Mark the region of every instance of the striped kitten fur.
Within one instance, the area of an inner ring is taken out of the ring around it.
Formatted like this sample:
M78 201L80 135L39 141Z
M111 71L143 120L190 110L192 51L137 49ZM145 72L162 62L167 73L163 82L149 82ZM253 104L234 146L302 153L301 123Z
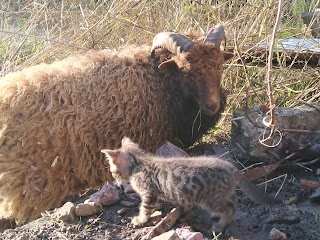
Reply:
M140 226L147 222L150 216L155 210L155 206L158 200L169 202L178 205L182 206L185 212L189 211L192 207L197 207L207 211L217 220L212 226L212 230L216 232L222 232L233 220L236 209L236 201L235 192L238 185L249 198L258 203L272 205L280 202L279 200L267 195L248 180L230 162L214 157L166 158L160 157L156 157L142 151L137 144L133 143L129 138L123 138L121 148L113 150L106 149L102 150L109 162L111 174L121 184L130 182L133 188L141 197L141 203L138 216L136 216L132 219L132 223L135 227Z

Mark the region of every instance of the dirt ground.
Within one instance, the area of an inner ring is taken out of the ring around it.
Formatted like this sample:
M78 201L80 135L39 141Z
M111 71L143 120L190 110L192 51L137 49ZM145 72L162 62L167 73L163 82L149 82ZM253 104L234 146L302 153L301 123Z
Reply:
M316 171L320 166L311 166L312 171L300 167L292 168L284 168L272 174L268 179L287 174L286 180L282 177L261 185L265 187L268 194L274 195L280 190L278 197L283 200L292 203L281 206L275 206L268 208L264 206L253 203L239 190L238 193L238 206L236 216L234 221L223 234L218 237L219 240L231 239L248 240L260 240L269 239L269 234L271 229L275 228L286 234L289 240L313 240L320 239L320 203L309 199L314 190L304 187L300 185L300 179L314 180L319 181ZM23 226L5 230L4 232L0 233L0 239L28 240L39 239L73 239L138 240L151 229L151 226L138 229L132 228L130 221L132 217L138 213L138 201L133 201L136 206L126 207L120 204L121 200L128 200L128 196L122 193L121 198L119 202L109 206L106 206L101 214L95 216L78 218L75 222L69 223L56 219L51 218L47 213L40 218ZM210 219L207 214L199 210L194 209L175 224L174 228L185 227L190 228L195 231L199 231L206 235L209 239L214 238L208 234L210 227ZM170 206L164 205L163 214L170 210ZM77 202L83 202L84 199L77 199ZM263 179L255 182L257 183L266 181Z

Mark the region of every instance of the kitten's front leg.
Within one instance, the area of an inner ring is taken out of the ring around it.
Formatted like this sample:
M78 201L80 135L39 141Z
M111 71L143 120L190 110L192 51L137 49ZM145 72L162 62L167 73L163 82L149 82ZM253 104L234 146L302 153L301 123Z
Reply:
M144 224L148 221L151 214L155 211L155 207L157 198L151 194L149 194L140 196L141 198L141 203L139 211L139 215L134 217L133 218L131 222L135 228L143 225Z

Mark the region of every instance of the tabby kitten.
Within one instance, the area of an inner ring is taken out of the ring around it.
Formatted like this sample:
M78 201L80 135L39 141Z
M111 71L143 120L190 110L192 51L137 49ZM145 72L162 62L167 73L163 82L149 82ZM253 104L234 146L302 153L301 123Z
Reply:
M238 185L246 193L248 197L257 202L271 205L279 202L279 200L267 195L248 180L229 162L215 157L165 158L153 156L142 151L137 144L133 143L129 138L122 138L122 148L114 150L105 149L101 151L105 153L110 165L110 170L114 178L121 184L130 182L133 188L141 197L141 203L139 211L139 215L132 219L132 223L135 227L140 226L147 222L150 216L154 211L157 200L162 200L182 206L185 212L189 211L191 208L196 207L203 209L211 213L217 220L211 229L216 232L222 232L228 224L232 222L236 209L236 204L235 191Z

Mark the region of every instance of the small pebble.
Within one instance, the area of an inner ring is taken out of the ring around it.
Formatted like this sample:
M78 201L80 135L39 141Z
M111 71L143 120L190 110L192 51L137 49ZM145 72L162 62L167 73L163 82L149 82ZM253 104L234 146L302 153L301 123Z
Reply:
M320 188L318 188L310 197L310 199L315 199L313 200L317 199L320 199Z
M129 201L121 201L120 204L124 206L129 207L136 206L137 204L133 202Z
M75 210L75 214L78 216L88 216L101 212L103 210L101 205L95 202L89 202L87 203L81 203L76 206Z
M55 209L51 215L52 218L57 218L63 221L73 221L75 218L75 213L74 215L75 208L75 204L71 202L66 202L62 207Z
M178 235L174 230L170 230L170 231L164 233L160 235L153 238L151 239L154 240L181 240ZM142 240L148 239L147 238L147 237L142 237Z
M274 228L270 231L269 236L269 240L286 240L288 239L286 235L286 234L275 228Z
M200 232L194 232L188 229L184 228L179 228L175 230L175 232L179 237L180 239L187 240L203 240L203 238L204 238L202 233Z
M116 212L120 215L124 215L127 211L129 209L125 208L122 208L120 209Z
M135 193L127 193L126 195L131 199L136 201L140 201L140 197L137 193L133 192Z
M134 191L131 185L129 184L128 184L124 186L124 193L133 193Z

